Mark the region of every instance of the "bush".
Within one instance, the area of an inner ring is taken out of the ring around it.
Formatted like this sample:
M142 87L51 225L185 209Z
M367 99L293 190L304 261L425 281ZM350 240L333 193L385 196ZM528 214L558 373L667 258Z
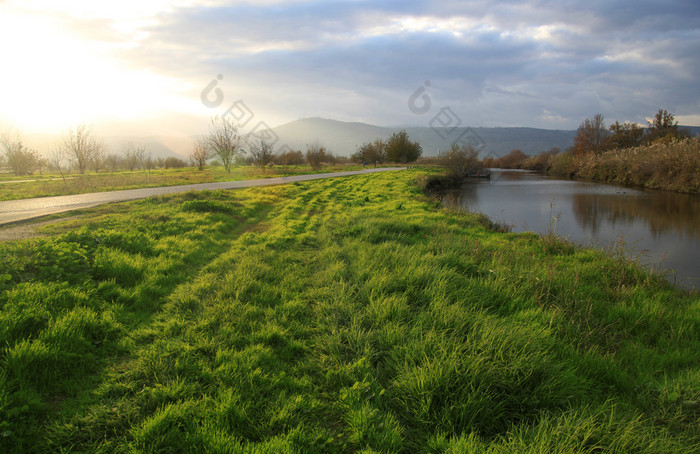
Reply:
M448 176L457 178L465 176L471 172L478 170L481 166L478 157L478 151L469 145L464 145L460 146L454 142L448 151L442 152L438 156L440 165L447 169Z
M164 160L164 165L166 169L173 168L183 168L187 166L187 163L181 159L180 159L176 157L169 157Z

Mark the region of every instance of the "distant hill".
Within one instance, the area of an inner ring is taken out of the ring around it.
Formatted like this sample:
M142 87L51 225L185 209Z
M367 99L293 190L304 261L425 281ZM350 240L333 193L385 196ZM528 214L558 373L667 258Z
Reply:
M576 130L554 130L520 127L496 127L492 128L478 127L470 128L392 127L383 127L357 122L348 122L319 118L304 118L270 129L280 138L275 147L287 146L293 149L304 150L307 144L316 140L334 154L348 156L355 152L360 145L378 138L387 139L395 132L405 128L411 139L417 141L423 146L423 156L435 156L441 150L447 149L454 141L461 138L463 142L471 143L479 149L481 157L491 155L502 156L517 148L527 154L532 155L557 147L563 151L572 146ZM685 127L694 135L700 134L700 127Z
M132 142L137 146L141 146L145 147L146 151L151 153L153 158L163 158L172 157L187 158L191 151L194 140L192 137L158 136L142 136L138 137L118 136L102 136L96 135L97 139L101 141L105 146L105 153L123 154L124 146L127 142ZM36 134L28 133L21 135L27 146L35 149L41 154L46 155L57 146L64 137L57 134Z
M271 129L279 138L278 147L286 145L293 149L305 149L306 145L316 140L334 154L348 156L356 151L360 145L378 138L387 139L395 132L405 128L411 140L416 140L422 145L424 156L434 156L441 150L448 148L452 142L458 139L474 144L484 156L492 153L501 156L517 148L528 154L534 154L557 147L563 150L571 146L576 132L572 130L550 130L530 128L466 128L394 127L382 127L363 123L347 122L317 118L304 118Z

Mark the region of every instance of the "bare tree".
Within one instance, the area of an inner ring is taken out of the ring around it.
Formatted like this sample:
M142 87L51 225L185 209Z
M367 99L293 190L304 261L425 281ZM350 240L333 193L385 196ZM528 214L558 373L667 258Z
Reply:
M50 151L48 159L51 167L59 173L63 181L64 187L67 187L66 177L70 171L69 159L64 148L59 146Z
M118 155L111 153L104 158L104 163L105 169L109 170L110 172L114 172L120 167L121 161L122 161Z
M234 163L236 157L242 153L241 147L242 139L238 132L238 127L224 117L217 117L212 118L207 139L207 147L211 155L219 159L223 165L227 173L230 173L232 164Z
M93 170L97 173L101 170L103 170L105 166L105 161L106 153L103 146L98 148L95 152L90 162Z
M579 127L575 136L573 149L576 156L580 156L589 153L593 153L598 154L604 151L607 138L609 134L604 122L604 118L602 114L597 114L589 119L585 119Z
M80 125L74 129L70 129L68 132L61 145L66 153L70 158L77 169L82 175L84 172L101 153L104 147L102 143L97 140L92 134L91 129L85 125Z
M130 171L134 171L140 163L140 148L137 148L133 142L126 142L123 149L124 151L124 161L126 166Z
M138 147L136 150L136 155L142 168L144 169L149 179L150 179L150 174L156 162L153 160L151 152L146 152L145 147Z
M206 163L207 159L209 159L209 153L207 139L202 137L196 137L192 152L189 157L192 163L197 166L198 170L202 171Z
M260 143L252 142L248 148L251 154L252 160L252 164L259 167L264 170L266 166L272 163L274 158L273 149L272 145L263 139L260 139Z

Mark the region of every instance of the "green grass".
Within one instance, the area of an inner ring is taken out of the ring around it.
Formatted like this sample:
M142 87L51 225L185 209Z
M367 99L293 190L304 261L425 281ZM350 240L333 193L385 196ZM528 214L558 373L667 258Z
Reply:
M700 452L700 299L644 272L626 260L532 234L503 234L483 216L447 211L422 195L414 180L425 171L402 171L234 191L192 193L103 206L84 211L84 216L41 227L48 237L0 245L0 338L2 342L0 385L0 452L496 452L568 453L573 452Z
M228 174L222 166L209 166L201 171L193 168L165 169L156 169L148 173L144 170L109 172L89 172L83 175L77 174L68 175L65 181L56 173L48 173L18 177L6 174L0 176L0 201L40 197L154 187L241 180L248 179L270 178L306 174L356 170L363 169L358 165L327 165L316 171L307 165L283 166L280 165L264 169L248 166L234 166Z

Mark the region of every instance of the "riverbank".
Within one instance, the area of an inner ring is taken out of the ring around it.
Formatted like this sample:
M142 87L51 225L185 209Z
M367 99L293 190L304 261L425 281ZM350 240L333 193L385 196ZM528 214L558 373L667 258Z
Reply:
M520 168L539 171L554 176L590 181L619 184L632 187L654 189L695 194L700 193L700 140L694 139L672 139L638 147L614 150L599 154L590 153L576 158L570 153L531 158L522 164Z
M0 378L0 449L9 452L92 451L205 451L332 452L367 451L402 452L486 451L615 452L693 452L699 445L700 302L696 294L680 291L625 260L532 234L500 234L486 217L444 209L423 194L414 181L427 173L413 170L233 191L190 193L84 209L81 216L39 228L48 237L0 244L0 331L4 374Z

